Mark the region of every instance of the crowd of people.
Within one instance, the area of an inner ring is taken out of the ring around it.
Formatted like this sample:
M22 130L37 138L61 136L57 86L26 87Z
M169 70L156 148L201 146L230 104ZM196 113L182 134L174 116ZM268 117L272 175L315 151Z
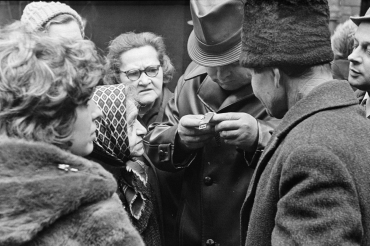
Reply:
M187 50L192 61L178 81L173 93L167 87L175 72L162 35L150 32L128 32L120 34L110 42L105 56L98 54L95 44L84 36L84 19L68 5L60 2L31 2L24 9L21 19L0 28L0 245L74 245L182 246L353 245L370 246L370 120L370 8L364 16L354 16L338 27L332 37L329 28L329 8L327 0L189 0L193 29L188 39Z

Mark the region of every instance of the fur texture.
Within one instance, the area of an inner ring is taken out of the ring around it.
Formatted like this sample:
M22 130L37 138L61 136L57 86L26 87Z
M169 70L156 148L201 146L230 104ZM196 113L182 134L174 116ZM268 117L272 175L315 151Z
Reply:
M243 66L252 68L261 67L303 66L311 66L326 63L333 60L333 53L331 49L330 34L328 25L329 21L329 8L326 0L282 0L278 1L266 0L247 0L245 4L242 38L242 52L240 61Z
M49 144L10 139L0 141L0 245L20 245L25 243L29 245L143 245L141 238L130 222L126 213L115 192L117 185L112 175L103 169L100 165L69 153ZM79 171L76 172L58 169L58 164L67 164Z
M351 20L349 19L343 23L339 24L336 28L332 37L331 36L332 47L334 54L335 59L347 59L350 54L352 53L354 41L354 35L357 29L357 25Z

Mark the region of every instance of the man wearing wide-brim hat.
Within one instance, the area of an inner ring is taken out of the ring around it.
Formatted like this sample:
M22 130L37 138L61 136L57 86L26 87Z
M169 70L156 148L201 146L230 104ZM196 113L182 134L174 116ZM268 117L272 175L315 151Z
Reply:
M251 70L253 91L266 107L270 115L281 118L281 122L274 132L257 165L241 213L242 233L242 245L255 246L282 245L370 245L370 167L369 163L370 157L370 122L366 120L364 110L359 106L352 90L347 81L333 80L330 65L333 58L330 41L329 20L329 9L327 0L245 0L241 64Z
M167 245L238 245L240 241L240 210L254 169L250 167L253 159L257 159L271 135L273 128L272 118L268 116L258 99L253 95L248 71L239 65L239 57L241 52L242 2L238 0L191 0L190 7L194 28L188 40L188 53L193 61L178 82L174 97L168 104L165 113L168 122L150 127L146 145L148 154L158 168L172 172L178 179L166 186L172 189L173 196L163 200L163 212L165 216L165 235ZM202 119L207 112L217 113L212 117L208 114ZM166 207L169 203L174 205Z

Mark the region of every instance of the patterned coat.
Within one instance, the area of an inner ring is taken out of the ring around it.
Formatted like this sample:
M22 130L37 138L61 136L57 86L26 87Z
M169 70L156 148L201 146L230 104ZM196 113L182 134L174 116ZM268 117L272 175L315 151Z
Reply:
M242 226L241 244L251 246L284 245L336 245L370 245L370 164L370 122L365 119L365 113L359 105L348 82L344 81L333 80L316 88L308 95L299 101L286 113L281 123L276 129L257 166L251 181L241 214Z

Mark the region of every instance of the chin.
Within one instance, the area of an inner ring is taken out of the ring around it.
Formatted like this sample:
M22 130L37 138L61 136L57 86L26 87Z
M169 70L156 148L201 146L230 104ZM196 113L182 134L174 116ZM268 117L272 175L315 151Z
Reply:
M141 99L139 103L142 105L150 105L154 103L157 98L152 97L150 98L145 98L145 97Z

